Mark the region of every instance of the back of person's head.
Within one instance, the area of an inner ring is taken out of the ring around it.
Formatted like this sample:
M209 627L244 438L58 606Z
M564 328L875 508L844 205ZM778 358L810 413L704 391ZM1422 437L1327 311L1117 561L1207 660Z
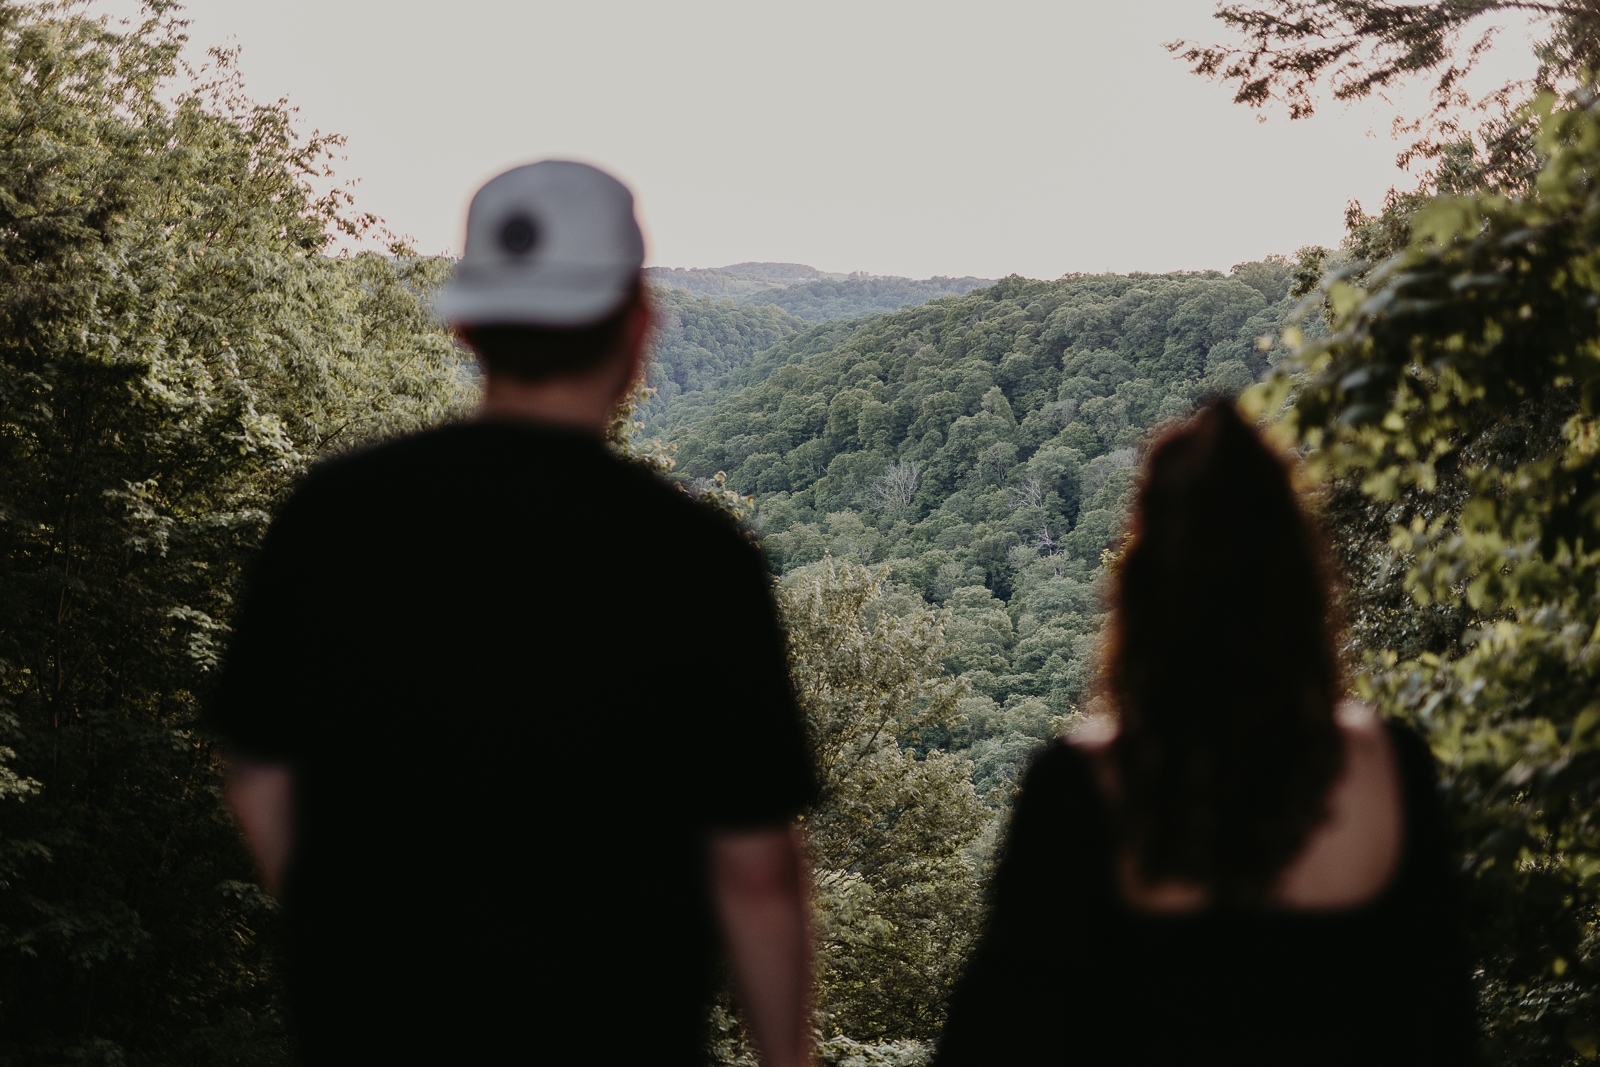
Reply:
M456 334L477 357L486 373L532 383L584 373L608 361L623 343L630 320L643 300L643 287L641 283L615 312L595 324L575 327L556 327L517 323L491 323L457 326Z
M1143 881L1179 880L1206 885L1219 900L1259 902L1325 816L1326 798L1343 756L1334 714L1341 687L1325 558L1319 533L1297 500L1285 462L1227 402L1211 402L1186 423L1166 433L1150 450L1135 505L1131 537L1117 571L1106 681L1121 722L1111 749L1121 784L1120 813Z
M507 171L482 186L469 207L465 245L455 280L440 296L436 309L475 353L489 374L533 382L585 373L615 356L645 298L641 275L645 247L630 192L621 182L595 167L571 161L547 160Z

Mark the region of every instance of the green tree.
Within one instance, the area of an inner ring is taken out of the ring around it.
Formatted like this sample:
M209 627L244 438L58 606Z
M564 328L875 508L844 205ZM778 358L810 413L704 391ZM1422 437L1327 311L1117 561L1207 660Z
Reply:
M407 254L328 257L329 232L369 228L339 195L318 195L336 139L298 137L283 106L255 106L241 95L226 52L213 55L213 81L188 83L176 77L182 34L168 4L152 4L128 30L84 15L78 5L0 5L0 279L0 719L9 767L0 788L0 1063L286 1063L272 913L218 798L220 755L195 726L241 574L274 505L311 460L367 439L424 424L458 409L472 393L450 340L428 314L423 294L444 267Z
M695 296L680 288L657 286L650 289L656 320L650 339L650 361L645 380L654 392L641 403L640 417L654 431L659 432L661 418L674 398L684 398L673 407L676 419L684 419L698 395L750 361L758 353L806 328L806 323L773 306L739 306Z
M1491 192L1438 199L1416 214L1407 247L1356 283L1336 278L1326 289L1333 333L1303 346L1292 365L1253 398L1267 410L1287 399L1286 422L1310 448L1314 467L1346 479L1387 522L1389 540L1375 565L1395 575L1410 604L1383 597L1376 608L1410 624L1388 634L1370 618L1360 632L1369 673L1362 686L1388 711L1422 726L1444 763L1446 792L1462 832L1488 1039L1495 1062L1557 1063L1594 1055L1600 1044L1600 961L1594 956L1600 888L1600 704L1595 703L1600 626L1600 430L1594 408L1600 389L1600 205L1592 177L1600 163L1600 109L1585 95L1560 108L1546 95L1532 116L1546 164L1528 195L1513 199Z
M821 1025L825 1035L872 1041L931 1040L942 1021L944 1004L980 922L978 862L973 846L991 816L972 788L967 763L940 752L917 753L920 731L954 724L966 684L945 672L945 619L918 602L885 598L885 572L828 559L795 575L781 590L782 611L790 643L791 667L821 774L820 799L802 821L815 870L819 947Z
M1209 46L1181 40L1167 45L1200 75L1232 85L1236 102L1258 109L1282 104L1292 120L1312 117L1322 92L1346 104L1421 81L1429 82L1429 103L1422 112L1395 117L1395 133L1413 137L1396 161L1403 170L1420 166L1418 186L1411 190L1390 189L1376 214L1368 214L1357 200L1347 206L1345 259L1358 271L1382 261L1407 245L1410 215L1439 194L1462 195L1487 187L1513 196L1526 193L1543 163L1524 105L1540 91L1572 92L1589 83L1600 66L1600 13L1589 3L1482 0L1466 3L1412 3L1383 0L1262 0L1219 4L1216 15L1235 40ZM1497 22L1509 14L1525 18L1543 31L1529 58L1528 77L1510 79L1475 96L1467 91L1468 77L1496 44ZM1300 260L1313 276L1327 249L1304 249ZM1302 281L1296 296L1315 287Z
M1258 109L1276 102L1285 105L1291 118L1308 118L1318 108L1318 91L1325 86L1337 102L1359 101L1419 78L1431 78L1430 107L1436 130L1454 131L1452 114L1477 105L1514 101L1540 89L1570 89L1600 68L1600 11L1580 0L1474 0L1462 3L1409 3L1392 0L1266 0L1257 3L1219 3L1216 18L1243 41L1205 46L1180 39L1166 46L1192 65L1195 73L1234 85L1235 101ZM1543 25L1546 36L1534 46L1538 64L1529 81L1513 81L1490 91L1486 100L1475 100L1465 93L1464 82L1495 42L1494 18L1511 13ZM1421 129L1428 116L1419 116L1413 128Z

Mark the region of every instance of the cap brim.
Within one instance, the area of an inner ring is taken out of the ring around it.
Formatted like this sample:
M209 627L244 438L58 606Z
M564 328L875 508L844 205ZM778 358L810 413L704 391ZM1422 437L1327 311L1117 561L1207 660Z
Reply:
M435 313L452 325L511 324L577 328L597 323L615 312L631 293L640 276L636 266L606 267L542 264L511 276L500 272L493 278L476 277L466 268L434 300Z

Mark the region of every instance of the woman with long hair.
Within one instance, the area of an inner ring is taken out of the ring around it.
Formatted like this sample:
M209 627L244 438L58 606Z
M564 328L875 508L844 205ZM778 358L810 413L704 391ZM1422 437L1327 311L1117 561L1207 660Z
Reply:
M1136 502L1131 535L1116 574L1101 693L1117 717L1050 746L1032 764L1019 792L995 876L989 924L955 996L936 1061L938 1067L1016 1063L1462 1063L1471 1059L1474 1039L1471 993L1456 916L1453 876L1429 752L1416 734L1343 702L1331 587L1321 538L1295 496L1286 463L1227 402L1212 402L1150 449Z

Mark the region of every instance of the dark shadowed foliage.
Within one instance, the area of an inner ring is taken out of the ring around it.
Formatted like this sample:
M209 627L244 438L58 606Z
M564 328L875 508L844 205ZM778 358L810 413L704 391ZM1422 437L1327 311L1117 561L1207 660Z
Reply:
M126 32L78 15L76 8L0 6L0 125L0 520L0 774L0 1064L286 1064L274 934L276 917L218 800L220 754L195 729L197 707L227 628L236 581L282 491L315 456L439 417L465 396L456 353L421 301L440 276L439 263L406 256L325 257L330 229L360 230L365 220L342 216L343 200L316 194L333 140L297 138L284 108L255 106L239 96L226 53L214 57L213 83L190 85L173 78L182 38L159 8Z

